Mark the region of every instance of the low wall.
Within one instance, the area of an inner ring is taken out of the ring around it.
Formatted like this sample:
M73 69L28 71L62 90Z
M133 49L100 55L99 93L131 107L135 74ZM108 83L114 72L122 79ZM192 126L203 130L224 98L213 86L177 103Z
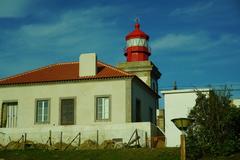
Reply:
M69 143L81 132L81 144L86 140L91 140L96 142L99 144L106 140L118 139L122 139L122 143L127 143L136 129L140 137L139 141L141 146L143 147L147 146L151 146L151 141L152 131L151 131L153 127L151 123L147 122L140 122L138 123L111 124L82 125L62 126L47 127L41 126L37 128L0 128L0 144L4 146L8 144L8 143L12 141L16 141L20 139L22 135L27 135L27 140L35 143L39 143L46 144L49 138L49 134L51 131L51 140L53 144L60 142L61 136L62 133L62 143ZM71 145L76 145L80 142L74 141Z

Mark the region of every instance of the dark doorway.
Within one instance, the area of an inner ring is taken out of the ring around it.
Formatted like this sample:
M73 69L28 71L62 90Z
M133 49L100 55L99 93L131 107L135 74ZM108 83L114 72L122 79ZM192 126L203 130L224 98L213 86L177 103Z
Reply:
M141 101L138 99L136 99L136 122L141 122Z

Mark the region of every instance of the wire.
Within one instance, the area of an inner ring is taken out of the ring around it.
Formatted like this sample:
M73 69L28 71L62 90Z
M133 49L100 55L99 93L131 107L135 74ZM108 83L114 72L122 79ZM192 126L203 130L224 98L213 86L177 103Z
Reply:
M240 91L240 83L234 83L232 84L217 84L201 85L197 86L193 85L177 85L177 88L181 89L192 88L221 88L226 87L230 89L232 91ZM173 88L173 86L163 86L165 87L160 87L159 90L172 90Z

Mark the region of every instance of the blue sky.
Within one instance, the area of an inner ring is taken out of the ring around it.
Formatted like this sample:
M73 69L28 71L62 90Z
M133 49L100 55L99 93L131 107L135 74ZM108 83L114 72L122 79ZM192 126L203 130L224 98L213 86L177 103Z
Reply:
M54 63L70 61L78 61L79 53L96 52L101 61L114 65L125 60L123 53L123 49L125 45L125 38L126 34L133 30L134 22L134 17L139 17L142 30L150 35L150 42L152 53L150 58L159 68L162 73L162 76L159 82L159 88L168 88L172 86L174 80L176 80L179 87L192 87L212 85L221 85L225 84L232 85L236 88L240 88L240 76L239 72L240 52L240 0L190 0L186 1L180 0L153 0L149 1L143 0L134 1L124 0L113 1L105 0L68 0L0 0L0 78L12 75Z

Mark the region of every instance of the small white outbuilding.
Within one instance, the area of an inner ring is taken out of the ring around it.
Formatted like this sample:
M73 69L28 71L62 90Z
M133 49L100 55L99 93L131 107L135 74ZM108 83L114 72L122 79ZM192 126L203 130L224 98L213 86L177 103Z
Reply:
M180 146L180 135L181 133L176 127L171 120L175 118L183 118L187 117L191 109L194 107L196 98L197 98L197 91L200 91L204 93L208 93L210 89L180 89L176 90L170 90L160 91L163 95L164 102L165 116L165 142L167 147L173 147Z

